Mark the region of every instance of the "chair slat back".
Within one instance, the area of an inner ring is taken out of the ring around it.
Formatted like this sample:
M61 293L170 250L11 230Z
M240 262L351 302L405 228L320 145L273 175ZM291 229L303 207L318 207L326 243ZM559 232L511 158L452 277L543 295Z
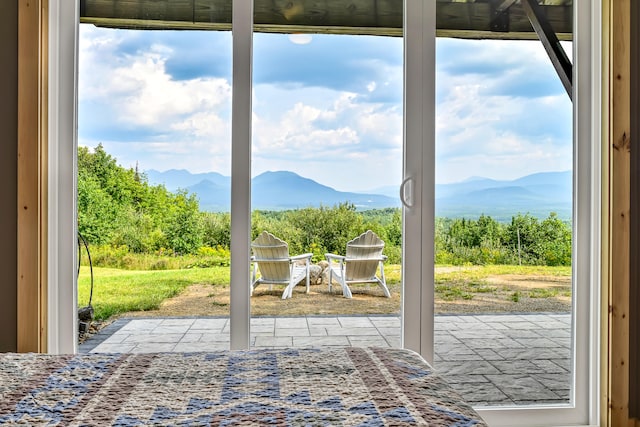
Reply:
M264 230L251 244L252 251L258 263L258 267L263 281L286 282L290 280L290 273L289 252L287 243Z
M347 243L346 257L347 261L345 274L347 281L368 280L375 276L376 272L384 247L384 242L374 233L370 230L364 233Z

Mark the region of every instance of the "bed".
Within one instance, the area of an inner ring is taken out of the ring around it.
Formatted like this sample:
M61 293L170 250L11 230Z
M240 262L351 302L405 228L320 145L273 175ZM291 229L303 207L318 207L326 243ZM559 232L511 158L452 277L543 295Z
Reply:
M385 425L486 426L480 418L417 353L402 349L345 347L336 349L286 349L189 353L47 355L0 353L0 425L102 426L174 425L195 426L220 425L308 425L381 426Z

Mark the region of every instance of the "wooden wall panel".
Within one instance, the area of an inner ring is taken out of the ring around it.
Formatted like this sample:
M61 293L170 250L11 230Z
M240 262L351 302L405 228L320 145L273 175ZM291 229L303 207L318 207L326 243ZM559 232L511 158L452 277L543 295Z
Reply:
M47 0L19 0L18 5L18 155L17 162L18 178L17 223L18 229L17 252L17 349L21 352L33 352L46 351L46 330L43 322L46 318L46 286L42 279L47 275L42 264L46 246L42 238L46 230L41 226L47 219L42 203L47 193L43 191L44 177L41 166L47 162L45 152L47 128L47 87L46 83L47 73Z
M18 3L13 1L3 3L0 17L0 75L0 142L0 196L3 205L0 209L0 268L2 275L0 285L0 352L17 351L17 276L16 272L17 222L17 111L18 95L17 91L18 71L17 55L18 49Z
M610 241L608 257L609 276L607 281L608 287L609 314L608 319L608 340L602 340L608 344L608 365L607 392L608 396L607 425L614 426L635 426L634 421L629 418L628 407L629 397L629 306L630 190L630 153L631 145L630 122L630 58L629 54L630 26L630 0L611 0L608 26L608 67L608 113L605 125L608 130L608 148L607 153L609 164L609 225Z

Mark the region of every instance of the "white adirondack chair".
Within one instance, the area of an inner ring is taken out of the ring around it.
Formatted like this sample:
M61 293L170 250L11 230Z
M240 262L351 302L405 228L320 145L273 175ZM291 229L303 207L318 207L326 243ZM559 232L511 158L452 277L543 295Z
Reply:
M332 280L334 275L342 287L344 297L348 298L352 298L352 293L349 287L350 283L377 283L383 291L386 297L390 297L390 293L385 280L383 263L387 258L382 252L384 247L384 243L373 231L369 230L347 243L346 256L342 256L329 253L324 255L328 261L330 270L329 275L329 289L332 290ZM380 272L380 276L375 275L379 266Z
M296 256L290 257L287 243L264 230L252 243L251 246L253 255L251 259L253 267L250 285L251 296L256 287L261 284L282 284L286 285L282 295L282 299L291 298L293 289L299 282L306 278L306 292L309 293L310 286L309 277L309 267L312 254L308 253Z

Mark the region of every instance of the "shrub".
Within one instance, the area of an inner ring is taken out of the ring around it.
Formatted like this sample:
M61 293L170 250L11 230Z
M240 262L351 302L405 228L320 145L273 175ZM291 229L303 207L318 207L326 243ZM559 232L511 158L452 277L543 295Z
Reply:
M230 244L230 213L215 213L207 212L203 214L202 222L203 224L203 244L210 247L220 246L229 248Z
M385 247L383 253L385 255L388 257L388 261L386 261L390 264L401 264L402 252L402 248L398 246L394 246L386 245L385 243Z
M89 248L92 262L94 266L107 267L118 267L122 258L130 252L126 245L117 246L105 245L94 246L90 245ZM82 265L88 265L88 257L85 256L84 252L81 252L80 260Z
M168 261L165 259L160 259L151 263L149 267L150 270L167 270L169 265Z

